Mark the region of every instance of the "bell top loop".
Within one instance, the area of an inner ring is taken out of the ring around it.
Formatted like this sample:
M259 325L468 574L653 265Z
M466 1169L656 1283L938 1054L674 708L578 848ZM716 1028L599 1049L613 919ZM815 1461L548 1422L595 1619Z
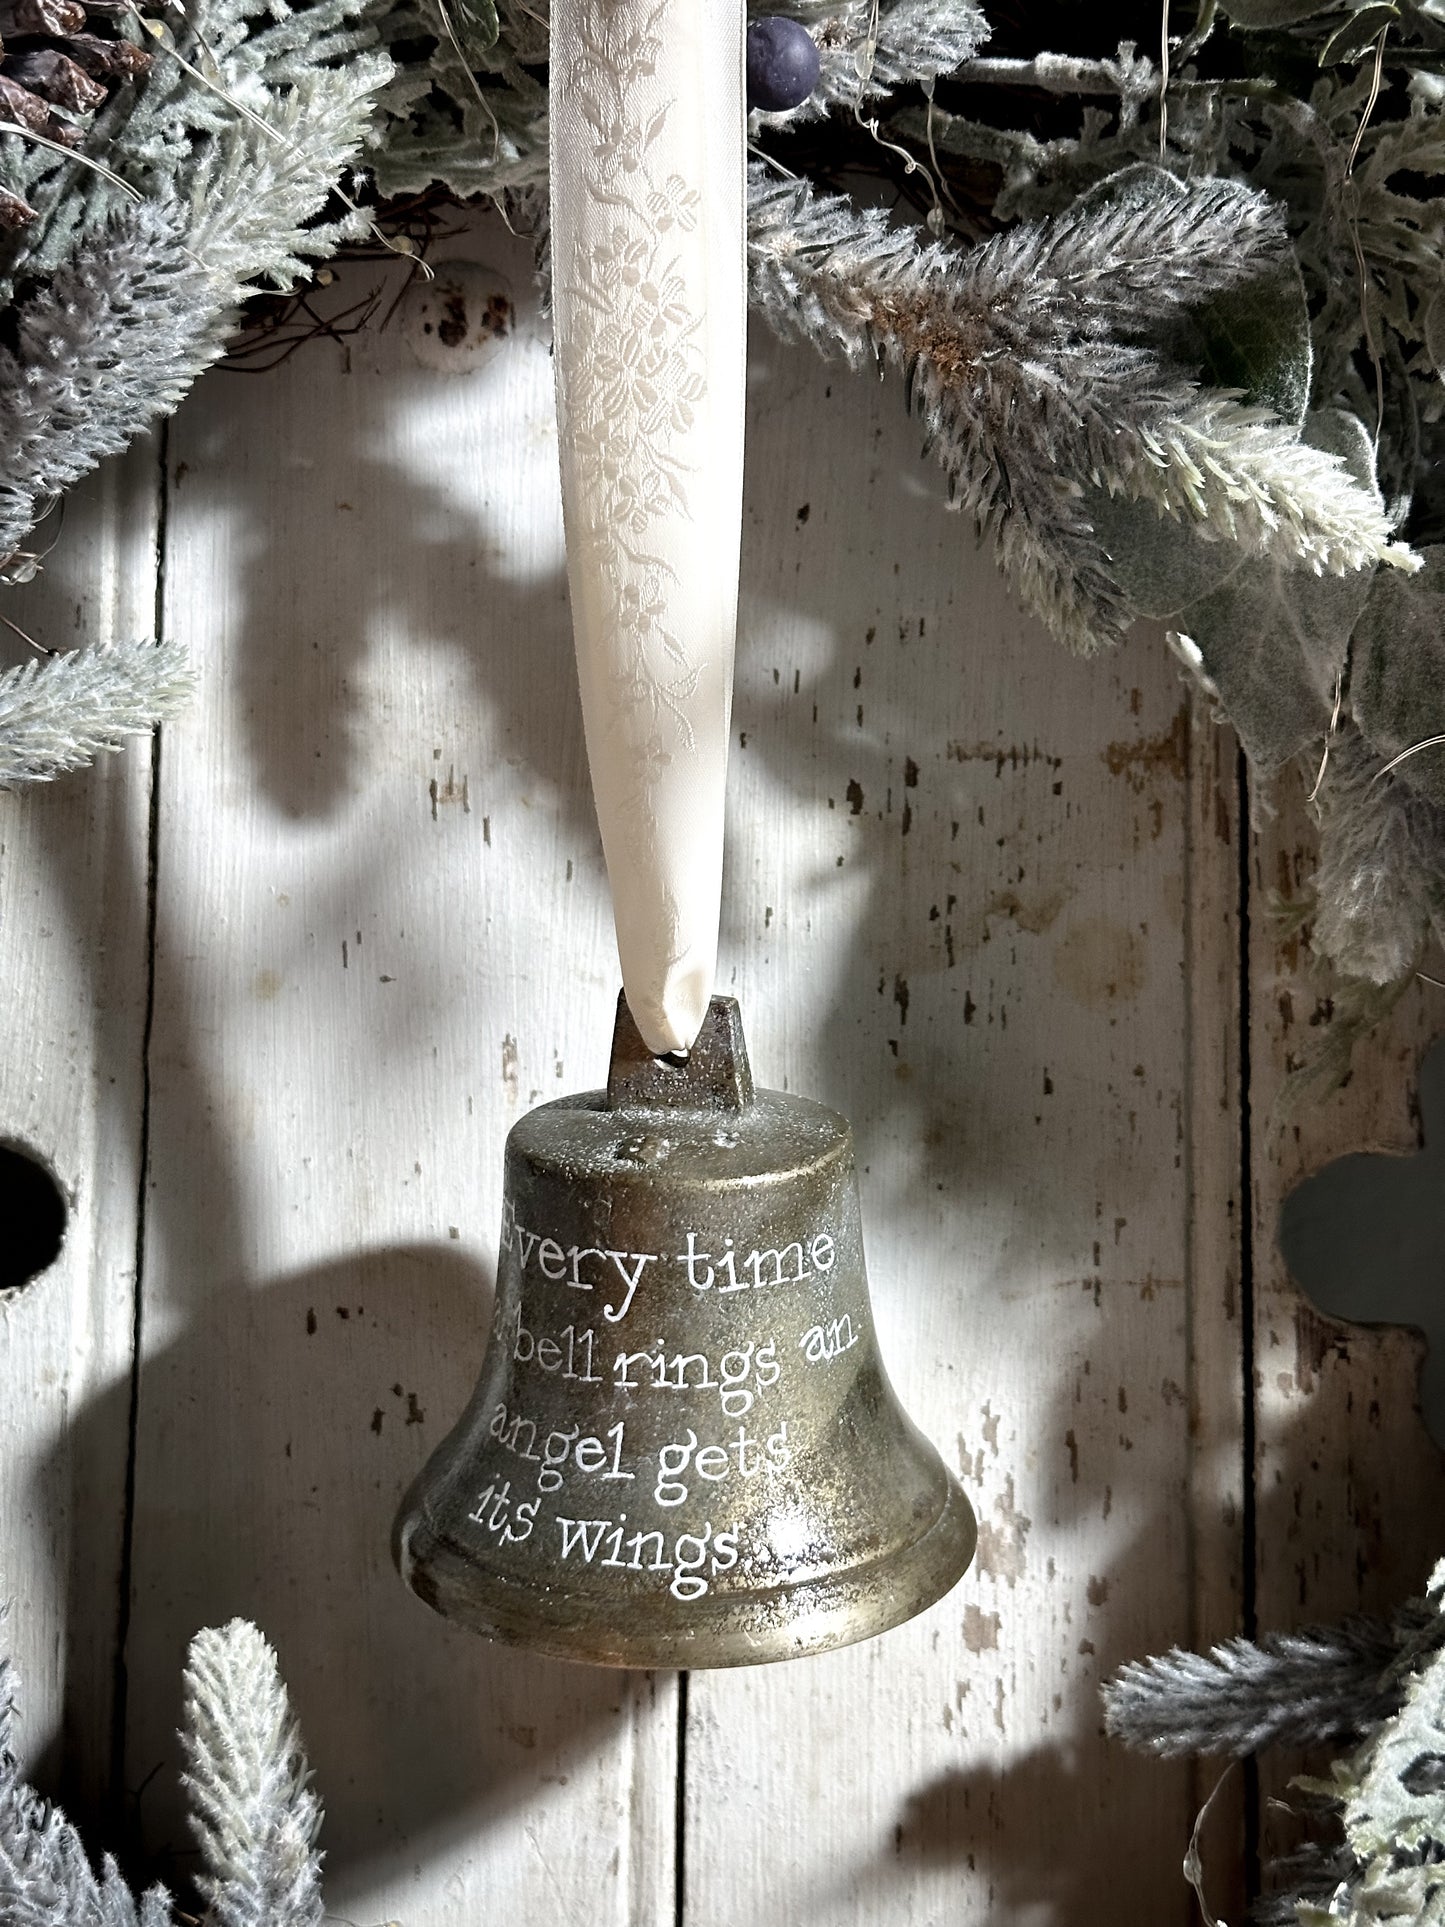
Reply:
M607 1087L608 1109L679 1110L708 1113L739 1113L753 1106L754 1087L737 999L714 995L690 1053L655 1057L643 1039L623 993L619 995Z

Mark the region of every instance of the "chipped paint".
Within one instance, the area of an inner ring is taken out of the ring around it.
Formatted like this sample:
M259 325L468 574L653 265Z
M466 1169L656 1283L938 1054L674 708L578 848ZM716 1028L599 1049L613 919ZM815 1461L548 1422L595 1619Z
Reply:
M962 1626L964 1641L968 1650L976 1654L985 1651L998 1650L1001 1625L1000 1615L996 1612L984 1612L976 1605L970 1602L965 1608Z
M1126 777L1135 792L1141 792L1152 778L1162 775L1178 781L1185 779L1188 767L1188 705L1179 706L1168 731L1160 735L1132 741L1112 741L1100 755L1111 775Z
M981 1519L979 1523L977 1560L980 1571L997 1581L1004 1581L1012 1588L1024 1574L1026 1567L1025 1543L1033 1521L1016 1507L1014 1480L1011 1473L1005 1476L1003 1492L995 1499L992 1518Z

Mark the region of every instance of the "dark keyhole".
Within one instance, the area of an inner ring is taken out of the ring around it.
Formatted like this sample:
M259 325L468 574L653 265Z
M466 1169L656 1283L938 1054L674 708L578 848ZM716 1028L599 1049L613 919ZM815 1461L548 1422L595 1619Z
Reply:
M51 1264L60 1251L66 1227L66 1206L54 1178L35 1159L14 1147L0 1146L0 1294L22 1287Z

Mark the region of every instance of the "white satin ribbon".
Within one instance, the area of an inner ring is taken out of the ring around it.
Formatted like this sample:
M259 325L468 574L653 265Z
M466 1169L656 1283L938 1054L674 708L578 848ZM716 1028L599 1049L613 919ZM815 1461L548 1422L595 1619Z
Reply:
M612 891L624 990L643 1037L654 1052L690 1048L706 1012L716 967L740 541L745 353L743 0L554 0L551 12L551 214L555 360L569 577L589 763Z

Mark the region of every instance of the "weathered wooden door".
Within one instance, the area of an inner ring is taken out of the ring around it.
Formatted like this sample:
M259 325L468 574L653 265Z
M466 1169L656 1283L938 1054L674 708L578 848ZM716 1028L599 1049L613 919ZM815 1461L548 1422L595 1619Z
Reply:
M1298 1298L1273 1249L1277 1201L1299 1173L1347 1147L1410 1142L1409 1078L1441 993L1408 998L1341 1095L1289 1125L1271 1113L1287 1063L1330 1018L1270 902L1305 878L1299 799L1249 834L1231 741L1188 695L1156 634L1101 662L1072 660L1016 610L989 556L943 507L898 394L756 338L722 986L742 996L757 1074L847 1111L858 1134L873 1296L889 1368L906 1403L963 1477L982 1524L974 1570L923 1619L867 1645L806 1663L685 1678L578 1670L482 1644L427 1614L390 1571L388 1525L406 1480L457 1413L479 1367L494 1267L504 1133L530 1103L602 1081L617 972L569 653L549 358L518 246L483 224L448 246L504 270L519 301L515 334L483 368L416 358L404 323L306 347L270 373L209 375L165 435L84 489L21 620L49 647L163 630L188 640L202 677L195 706L157 740L53 789L0 799L0 942L11 991L0 1135L50 1165L69 1201L63 1254L0 1318L0 1590L27 1683L26 1763L93 1831L188 1862L175 1785L180 1663L197 1626L250 1615L278 1646L326 1801L330 1913L359 1927L474 1921L757 1927L1186 1922L1193 1903L1178 1873L1200 1787L1190 1769L1130 1759L1101 1737L1098 1682L1127 1656L1398 1598L1424 1577L1445 1480L1413 1412L1414 1342L1326 1325ZM1210 1834L1228 1913L1249 1786ZM351 296L387 276L354 268Z

